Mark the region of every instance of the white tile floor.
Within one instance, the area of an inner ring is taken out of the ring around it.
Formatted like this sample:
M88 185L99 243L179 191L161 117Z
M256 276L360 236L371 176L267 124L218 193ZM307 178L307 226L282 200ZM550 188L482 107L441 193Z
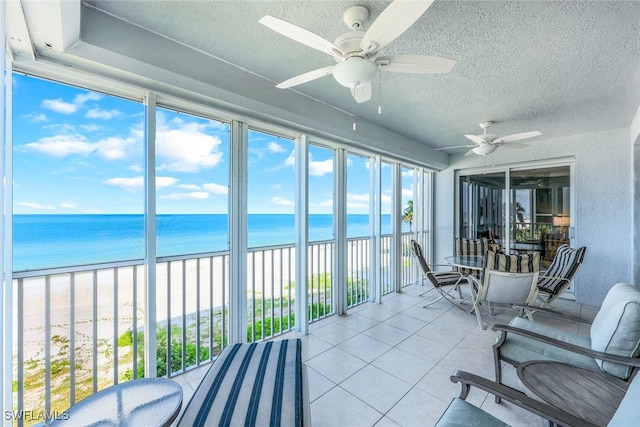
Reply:
M433 426L454 396L459 394L461 385L451 383L449 377L457 368L490 378L494 378L492 346L498 334L490 330L492 323L507 323L513 315L512 310L497 310L495 317L484 317L488 327L484 331L479 328L475 315L459 310L444 300L423 309L424 304L435 297L435 291L421 297L417 296L427 289L420 286L403 287L403 292L383 297L383 304L367 303L350 310L347 315L330 317L312 324L309 335L301 337L303 345L303 359L308 367L309 391L311 403L311 419L314 427L331 426ZM507 402L496 405L491 395L473 388L467 400L513 426L547 426L546 421ZM190 398L209 366L205 366L174 378L183 385L185 403ZM561 301L555 305L564 311L591 320L598 308L577 305L569 301ZM504 372L506 382L517 387L515 370L507 365ZM588 325L564 323L564 327L579 333L588 333ZM553 318L540 315L535 320L542 323L553 323ZM300 336L297 334L286 334L287 338Z

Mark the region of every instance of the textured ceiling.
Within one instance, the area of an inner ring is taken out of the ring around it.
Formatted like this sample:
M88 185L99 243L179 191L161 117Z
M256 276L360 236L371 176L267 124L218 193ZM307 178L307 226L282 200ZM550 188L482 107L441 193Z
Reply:
M380 92L374 84L373 100L356 106L348 91L330 76L293 88L299 92L435 148L467 144L464 134L481 134L478 123L487 120L497 122L490 130L498 136L539 129L545 139L629 126L640 104L640 1L449 1L437 0L406 33L382 50L382 54L412 53L447 57L458 61L452 72L440 75L419 75L383 73ZM301 26L331 41L349 30L342 20L342 12L352 5L363 5L370 11L370 24L390 2L386 1L320 1L316 0L274 1L119 1L98 0L84 2L92 7L248 71L276 84L298 74L333 64L331 57L285 38L258 23L261 17L268 14ZM377 114L380 102L384 113Z

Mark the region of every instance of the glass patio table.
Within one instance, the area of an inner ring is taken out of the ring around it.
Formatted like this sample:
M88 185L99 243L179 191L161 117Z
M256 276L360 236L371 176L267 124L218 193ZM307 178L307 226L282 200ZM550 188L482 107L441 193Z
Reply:
M457 255L453 256L445 257L445 261L449 264L454 267L480 271L484 269L484 256Z
M78 426L131 426L168 427L175 420L182 406L182 387L175 381L164 378L144 378L121 383L102 390L75 404L56 419L52 420L46 425L55 427Z

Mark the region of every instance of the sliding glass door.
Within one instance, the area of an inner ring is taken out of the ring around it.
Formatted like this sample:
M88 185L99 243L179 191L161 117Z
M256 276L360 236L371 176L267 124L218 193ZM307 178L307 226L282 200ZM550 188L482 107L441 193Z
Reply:
M510 168L489 173L460 172L458 179L458 199L457 204L458 216L457 235L461 237L474 238L486 237L492 240L508 253L540 252L543 267L548 266L555 255L557 248L563 244L569 244L572 236L571 207L571 164Z

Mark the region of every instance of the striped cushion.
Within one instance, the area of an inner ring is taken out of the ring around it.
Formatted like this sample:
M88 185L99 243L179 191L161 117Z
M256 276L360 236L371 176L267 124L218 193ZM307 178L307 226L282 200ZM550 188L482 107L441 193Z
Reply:
M455 241L455 245L456 255L470 255L474 256L483 255L488 251L489 247L489 243L487 238L476 239L471 239L458 237Z
M225 348L203 379L187 406L177 425L182 426L215 426L220 425L269 426L303 426L303 416L308 417L303 411L303 381L301 351L301 340L297 339L246 344L231 344Z
M575 274L583 260L586 251L586 247L582 247L575 249L571 248L567 245L563 245L558 248L555 256L551 264L544 274L539 277L538 284L539 291L553 295L552 296L564 289L563 285L568 286L569 282ZM563 278L569 281L559 280L556 278Z
M435 287L440 287L454 285L458 284L461 280L461 275L457 272L442 272L440 273L428 272L427 277Z
M489 249L489 242L487 238L473 239L458 237L455 240L455 254L465 256L465 255L472 256L484 256ZM478 278L480 277L480 273L478 270L464 269L464 268L459 271L466 275L472 275Z
M490 251L487 254L485 261L485 268L505 272L522 273L526 273L539 271L540 255L538 252L530 254L510 255L494 253Z

